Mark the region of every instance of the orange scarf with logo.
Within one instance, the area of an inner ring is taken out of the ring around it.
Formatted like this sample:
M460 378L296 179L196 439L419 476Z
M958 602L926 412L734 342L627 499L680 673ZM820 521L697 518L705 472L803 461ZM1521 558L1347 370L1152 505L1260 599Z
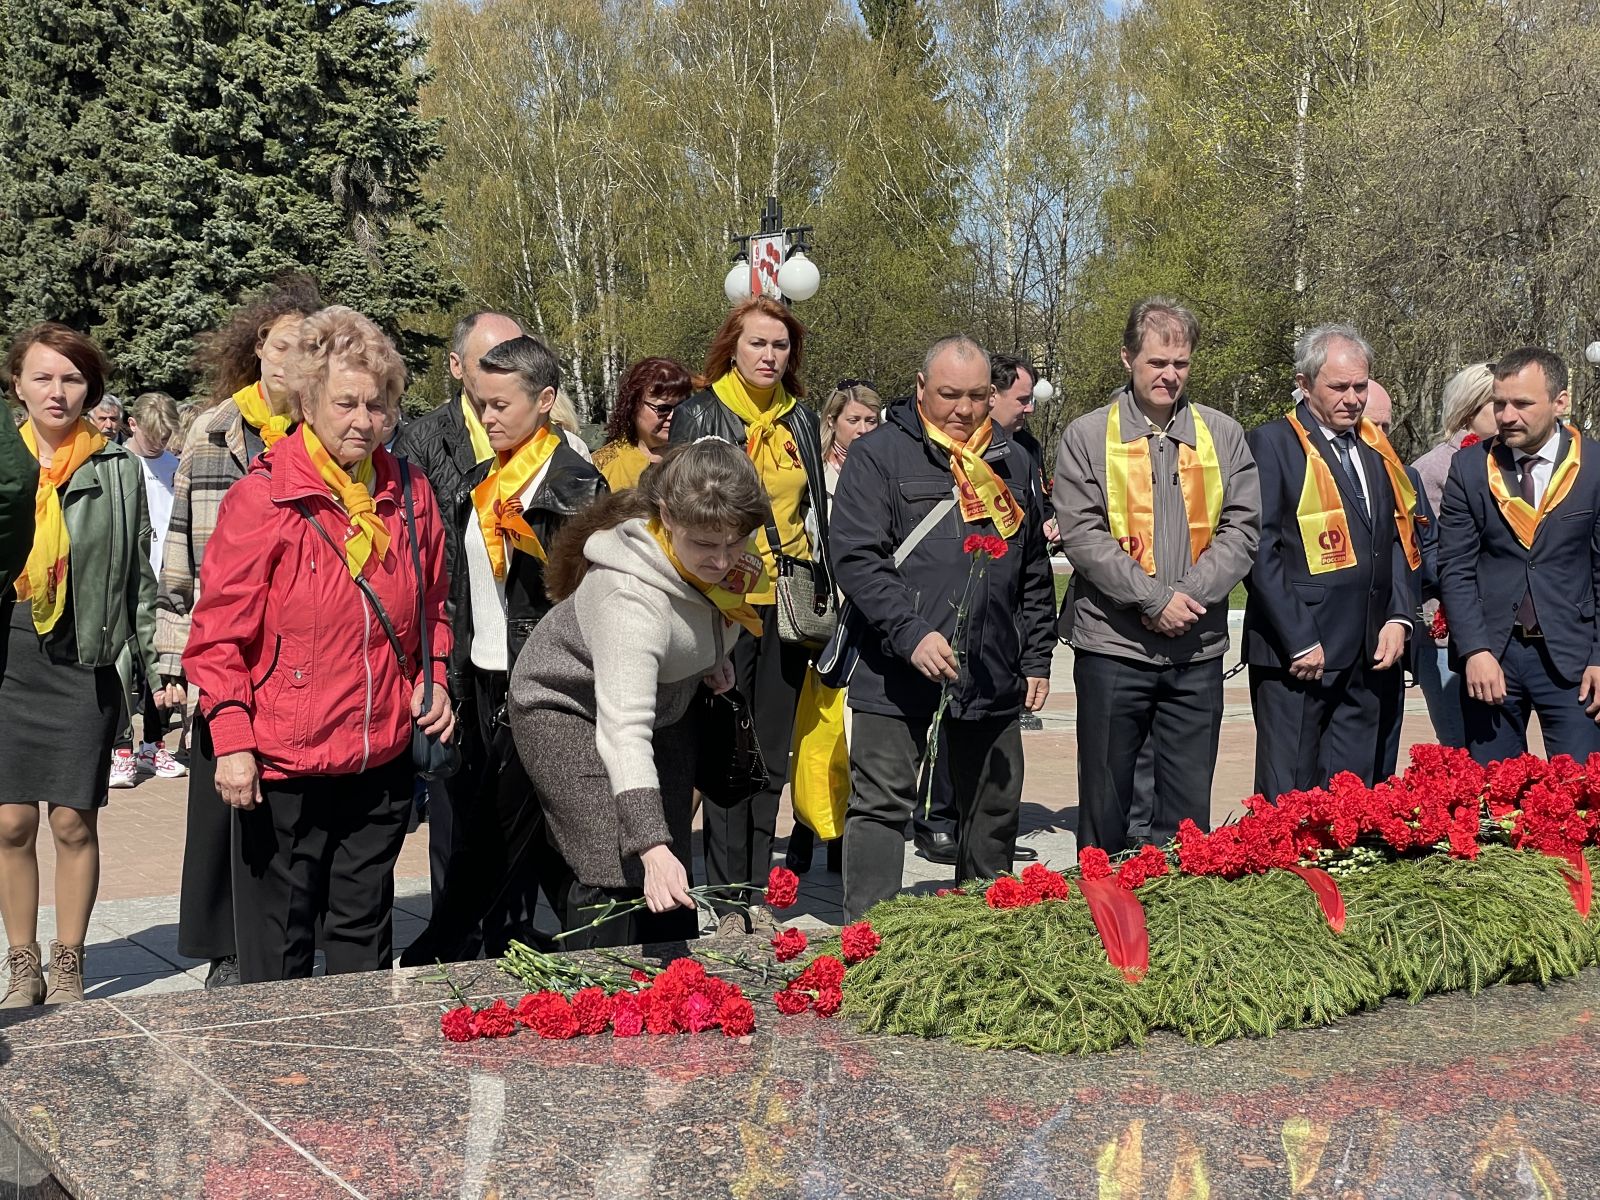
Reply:
M737 623L756 637L762 636L763 628L761 616L747 600L748 594L759 589L764 584L764 571L761 559L748 550L720 582L713 585L706 584L684 567L673 549L670 537L658 517L648 521L648 529L680 577L709 598L728 621Z
M968 524L992 520L1003 538L1010 538L1022 524L1023 516L1004 481L989 467L982 457L992 442L993 424L988 418L964 443L956 442L933 423L918 405L918 412L928 439L950 455L950 468L959 489L963 515Z
M520 496L545 467L562 442L561 436L545 424L507 456L498 456L490 474L473 489L472 499L495 578L503 581L508 567L507 540L517 549L544 562L547 554L524 516Z

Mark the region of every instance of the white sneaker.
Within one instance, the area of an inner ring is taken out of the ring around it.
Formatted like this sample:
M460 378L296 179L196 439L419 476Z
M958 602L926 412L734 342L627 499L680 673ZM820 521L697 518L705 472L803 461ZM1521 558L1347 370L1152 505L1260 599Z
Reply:
M188 769L169 754L162 744L143 744L136 757L136 768L140 773L151 775L164 779L172 779L181 778L187 775Z
M126 789L136 786L138 770L132 750L128 748L119 748L114 751L110 771L108 786L113 789Z

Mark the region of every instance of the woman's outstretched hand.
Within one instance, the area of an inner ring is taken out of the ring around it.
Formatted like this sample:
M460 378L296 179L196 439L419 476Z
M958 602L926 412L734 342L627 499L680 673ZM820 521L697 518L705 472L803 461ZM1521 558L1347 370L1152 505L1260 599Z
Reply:
M688 878L685 868L668 845L660 844L645 850L640 857L645 869L644 894L647 906L652 913L661 913L676 908L694 908L694 900L688 893Z

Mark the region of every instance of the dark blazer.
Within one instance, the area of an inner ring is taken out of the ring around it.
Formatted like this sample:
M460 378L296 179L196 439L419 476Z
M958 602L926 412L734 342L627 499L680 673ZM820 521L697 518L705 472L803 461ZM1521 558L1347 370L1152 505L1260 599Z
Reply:
M1310 409L1302 402L1295 410L1312 443L1328 462L1340 491L1357 558L1356 567L1313 575L1309 570L1296 516L1308 461L1287 418L1279 418L1252 431L1246 438L1259 472L1263 519L1257 561L1246 581L1249 595L1244 620L1244 660L1252 665L1286 669L1297 655L1320 643L1328 672L1340 670L1372 658L1382 626L1391 619L1411 623L1417 605L1414 582L1393 520L1394 496L1382 458L1366 444L1358 444L1373 515L1364 512Z
M801 401L777 422L792 432L807 479L807 496L810 513L815 516L821 544L813 548L813 563L818 569L817 588L833 586L829 551L830 531L830 507L820 446L820 422L818 416ZM717 436L742 448L747 442L747 430L740 418L729 409L710 388L697 392L681 403L674 413L669 439L670 444L688 444L707 436Z
M1496 440L1461 449L1450 464L1440 515L1440 569L1442 600L1449 626L1452 656L1458 663L1477 651L1486 650L1499 659L1505 651L1522 597L1530 590L1552 662L1568 684L1576 685L1586 667L1600 664L1600 644L1596 624L1596 602L1600 592L1600 446L1587 438L1580 441L1580 469L1570 493L1540 524L1531 549L1524 549L1495 504L1488 485L1486 456L1492 455L1512 495L1520 494L1514 453ZM1571 436L1562 428L1557 463L1566 455Z
M948 455L927 440L913 399L902 399L888 407L883 425L853 442L835 492L832 546L834 571L842 591L872 626L849 683L849 701L855 710L925 720L932 717L941 689L909 664L911 654L926 634L936 631L953 641L958 607L972 564L962 545L969 534L994 534L993 524L969 525L954 507L897 569L893 555L926 515L952 493ZM959 719L1012 716L1023 709L1027 677L1049 677L1054 645L1054 584L1043 532L1044 508L1040 479L1031 459L997 426L985 459L1007 485L1025 517L1003 557L989 563L971 599L960 680L952 686L950 714Z

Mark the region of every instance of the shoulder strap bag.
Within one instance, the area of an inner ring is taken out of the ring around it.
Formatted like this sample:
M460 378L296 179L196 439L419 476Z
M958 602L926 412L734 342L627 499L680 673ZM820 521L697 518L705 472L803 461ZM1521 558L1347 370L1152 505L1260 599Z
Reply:
M819 655L815 665L820 681L828 687L841 688L847 685L859 659L861 645L871 633L871 625L847 597L840 610L837 629ZM892 559L895 569L901 567L915 549L944 519L959 504L960 494L958 488L953 487L950 495L938 503L913 529L896 550Z

